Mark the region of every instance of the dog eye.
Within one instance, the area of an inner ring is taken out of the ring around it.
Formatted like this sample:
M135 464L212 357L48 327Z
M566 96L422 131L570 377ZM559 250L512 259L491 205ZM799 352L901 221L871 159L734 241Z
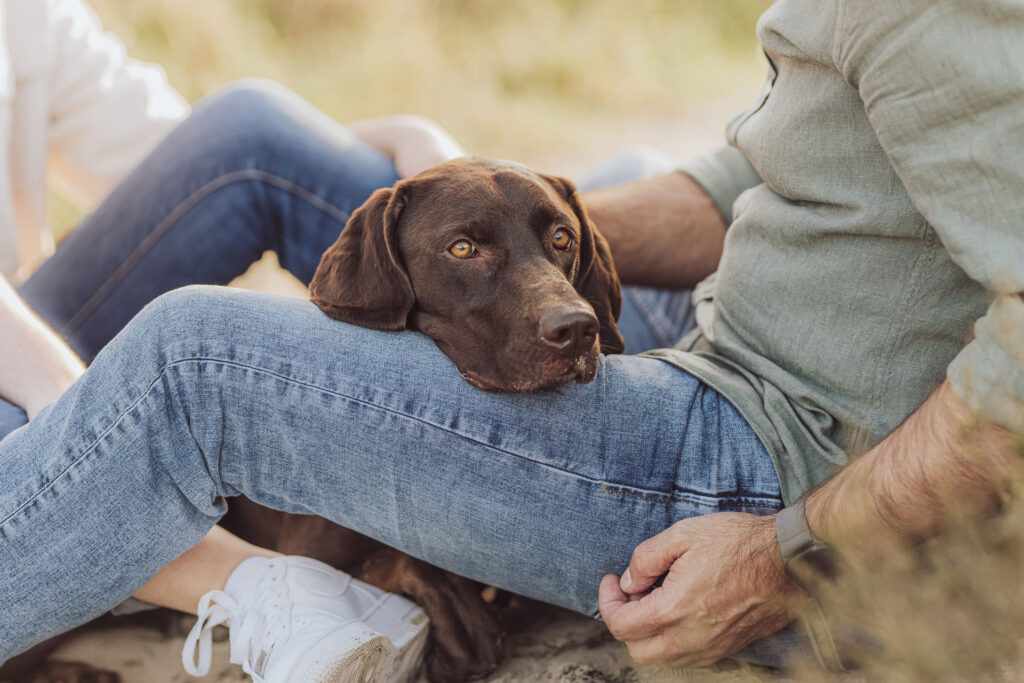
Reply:
M557 249L562 250L566 250L572 245L572 238L569 232L560 228L554 234L552 238L552 245Z
M467 259L471 257L476 253L476 247L466 240L459 240L450 246L448 250L454 257L461 259Z

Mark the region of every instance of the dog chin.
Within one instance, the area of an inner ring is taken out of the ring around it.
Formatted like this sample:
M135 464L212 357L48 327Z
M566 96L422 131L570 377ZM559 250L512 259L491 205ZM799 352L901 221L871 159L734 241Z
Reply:
M516 379L511 381L505 381L488 378L471 370L465 370L460 373L469 383L478 388L489 392L524 393L535 391L557 389L575 381L582 384L588 384L596 378L599 353L595 351L578 357L567 364L561 365L552 373L540 377Z

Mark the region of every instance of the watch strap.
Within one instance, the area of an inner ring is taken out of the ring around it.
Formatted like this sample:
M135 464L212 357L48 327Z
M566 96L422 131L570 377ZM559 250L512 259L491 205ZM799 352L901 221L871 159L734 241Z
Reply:
M806 518L805 503L803 499L797 503L778 512L775 520L776 532L786 572L811 595L811 592L798 571L794 571L794 565L807 562L810 556L818 555L817 576L833 576L834 566L828 558L822 567L822 553L831 558L827 546L812 534ZM828 620L817 599L812 594L812 600L799 619L806 633L819 664L828 671L838 673L848 670L839 649Z
M811 533L806 517L805 508L805 501L801 500L796 504L781 510L777 513L775 521L776 532L784 563L787 562L818 542Z

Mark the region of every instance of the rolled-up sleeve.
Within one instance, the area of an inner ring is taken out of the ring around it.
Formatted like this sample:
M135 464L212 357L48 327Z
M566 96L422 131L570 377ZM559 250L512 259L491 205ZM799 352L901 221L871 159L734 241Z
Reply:
M1006 428L1018 433L1024 433L1024 341L1024 300L1017 296L1004 295L998 297L986 314L975 326L975 339L957 357L948 369L948 377L955 392L974 410Z
M738 197L746 190L761 184L762 180L747 158L736 148L726 145L712 152L680 165L677 169L692 177L712 199L727 225L732 224L733 214L733 205Z
M168 83L161 68L127 58L122 43L114 36L104 33L93 11L82 0L46 0L49 5L49 43L54 51L52 82L50 86L49 157L53 179L60 190L86 209L96 204L188 113L188 105Z
M891 5L891 11L878 12L868 0L847 0L843 5L834 56L838 68L859 91L872 126L917 209L933 227L953 260L973 279L982 284L993 296L991 307L976 324L975 337L951 363L946 373L955 391L968 405L1002 426L1024 433L1024 304L1018 295L1024 291L1024 156L1024 4L1016 0L901 0Z

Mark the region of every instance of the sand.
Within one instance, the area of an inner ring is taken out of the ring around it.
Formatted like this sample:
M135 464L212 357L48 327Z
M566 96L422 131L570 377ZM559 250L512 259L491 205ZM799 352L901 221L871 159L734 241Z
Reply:
M507 608L500 613L508 630L505 659L498 669L484 680L496 683L507 683L527 681L570 683L668 683L672 681L707 681L715 683L765 682L769 677L758 671L740 668L721 670L674 670L635 666L623 645L613 640L600 622L561 609L524 601L512 615ZM182 617L173 635L149 628L117 628L85 633L65 645L52 656L57 659L86 662L119 673L124 683L183 683L187 681L203 681L223 683L247 680L239 667L228 663L228 646L225 640L214 644L213 665L208 676L198 679L185 675L180 662L185 633L192 623L191 618Z

